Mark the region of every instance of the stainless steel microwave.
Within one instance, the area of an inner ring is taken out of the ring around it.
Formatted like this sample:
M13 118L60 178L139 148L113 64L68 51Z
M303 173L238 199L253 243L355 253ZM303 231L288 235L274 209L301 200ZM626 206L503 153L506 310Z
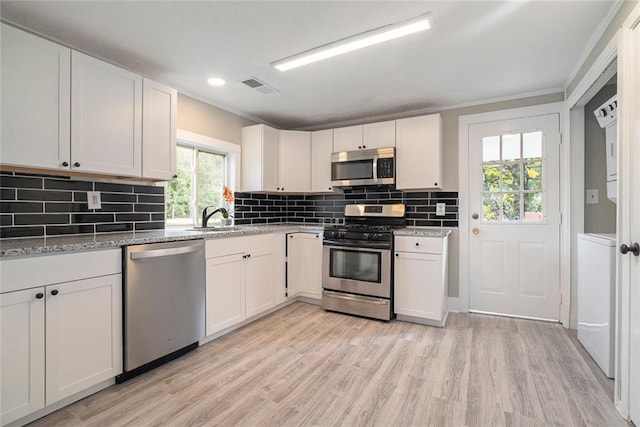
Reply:
M372 149L332 153L331 158L331 176L332 186L382 185L395 184L395 147Z

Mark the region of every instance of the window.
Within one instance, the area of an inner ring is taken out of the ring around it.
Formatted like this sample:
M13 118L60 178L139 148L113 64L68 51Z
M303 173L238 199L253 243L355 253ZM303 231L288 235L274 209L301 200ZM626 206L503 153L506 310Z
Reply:
M483 137L483 186L482 190L483 204L483 222L539 222L543 220L543 171L542 132L533 132Z
M167 227L192 227L200 224L202 211L206 206L225 207L222 193L224 185L229 185L233 189L236 155L239 151L239 146L199 135L183 131L178 131L178 142L176 154L176 178L166 184L165 191L165 219Z

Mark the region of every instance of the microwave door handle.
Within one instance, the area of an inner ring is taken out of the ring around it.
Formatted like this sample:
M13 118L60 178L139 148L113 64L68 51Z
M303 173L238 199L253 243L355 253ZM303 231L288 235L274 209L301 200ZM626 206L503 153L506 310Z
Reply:
M373 165L372 163L373 169L373 180L374 182L378 182L377 169L378 156L374 156L373 159Z

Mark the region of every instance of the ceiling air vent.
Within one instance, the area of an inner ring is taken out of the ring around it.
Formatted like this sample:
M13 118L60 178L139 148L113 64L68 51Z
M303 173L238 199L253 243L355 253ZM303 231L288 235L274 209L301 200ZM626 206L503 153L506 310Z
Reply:
M242 83L253 89L254 89L262 93L267 94L277 92L277 90L256 78L257 77L253 77L242 81Z

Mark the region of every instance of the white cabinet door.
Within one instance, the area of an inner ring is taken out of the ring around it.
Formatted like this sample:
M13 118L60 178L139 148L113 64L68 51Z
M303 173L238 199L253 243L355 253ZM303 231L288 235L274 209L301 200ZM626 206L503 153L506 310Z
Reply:
M1 100L2 108L0 157L2 164L52 169L69 169L70 153L70 49L16 29L5 24L1 24Z
M272 191L279 191L279 175L278 171L279 155L279 131L268 126L262 125L255 125L242 128L242 152L241 161L242 165L241 170L242 178L241 187L243 192Z
M271 308L275 305L274 294L274 284L275 272L274 257L272 248L263 247L258 249L248 251L245 259L246 317L248 318L261 313Z
M373 123L364 125L363 134L363 144L362 148L365 149L396 147L396 123L394 119L393 121Z
M288 297L302 296L320 299L322 291L322 241L320 233L290 233L287 239L287 277Z
M442 255L404 252L396 252L394 268L395 272L395 279L394 283L395 289L395 314L404 315L433 320L438 322L442 320L443 285L442 272Z
M443 153L442 130L442 121L439 114L396 120L396 188L400 190L411 190L435 188L442 188L442 165Z
M292 192L296 193L309 192L311 189L311 173L310 169L311 155L311 137L309 132L299 131L280 131L279 162L278 166L280 179L278 187L281 192Z
M102 173L124 176L141 176L142 118L142 77L123 69L80 53L72 51L71 102L71 163L72 171Z
M334 139L333 142L333 151L335 152L352 151L362 149L363 143L363 128L362 124L357 126L353 126L341 128L337 128L333 130Z
M143 84L142 155L142 177L154 179L171 180L174 176L176 168L176 139L177 107L177 91L173 89L148 79L144 79Z
M114 377L122 372L122 274L110 275L47 286L45 294L46 305L46 405L51 404L80 391Z
M329 192L333 190L331 182L331 156L333 149L333 129L317 131L311 133L311 192Z
M245 320L245 296L244 253L206 259L206 335L211 335Z
M44 287L0 294L0 329L2 341L0 347L0 419L3 425L21 418L45 406L45 312Z

